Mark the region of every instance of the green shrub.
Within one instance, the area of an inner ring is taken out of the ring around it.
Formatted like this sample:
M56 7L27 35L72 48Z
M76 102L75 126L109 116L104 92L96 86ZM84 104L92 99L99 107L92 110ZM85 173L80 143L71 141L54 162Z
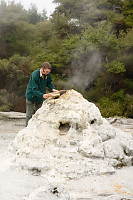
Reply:
M123 116L123 109L124 109L120 102L118 101L114 102L110 99L105 97L103 97L97 105L99 108L102 116L105 117L121 116Z
M128 94L124 95L124 91L122 90L121 90L118 92L113 94L110 98L108 97L102 97L98 103L95 104L98 106L103 117L107 117L120 116L131 118L133 118L133 95Z
M124 90L121 90L117 92L112 95L111 98L113 101L114 102L118 101L121 102L125 101L125 99Z
M126 93L126 98L127 104L126 109L124 115L124 116L129 118L133 118L133 95L127 94Z
M122 73L126 71L124 64L120 62L116 61L113 61L105 66L108 68L107 71L117 74Z
M2 112L6 111L10 111L13 110L13 98L11 94L9 94L7 90L3 89L1 89L0 92L0 111L4 111Z
M123 81L125 89L130 90L131 90L132 93L133 89L133 80L131 79L126 79Z

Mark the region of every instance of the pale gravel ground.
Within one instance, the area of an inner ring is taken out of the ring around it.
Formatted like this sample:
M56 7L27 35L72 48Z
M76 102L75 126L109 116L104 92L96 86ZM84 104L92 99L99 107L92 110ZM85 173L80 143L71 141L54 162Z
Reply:
M24 171L17 169L10 168L10 159L7 153L7 149L8 145L14 138L18 132L20 130L25 127L25 114L21 113L13 113L15 112L8 113L4 113L0 112L0 158L1 162L0 169L0 200L53 200L43 197L47 194L43 191L43 187L47 184L44 177L38 176L34 176ZM66 180L65 188L71 192L71 199L74 200L133 200L133 167L131 166L129 167L125 167L117 170L115 174L111 175L93 176L93 175L76 180ZM120 128L128 133L129 132L133 133L133 119L128 119L116 117L116 122L111 125ZM76 190L78 196L73 196ZM112 121L112 118L107 120ZM58 199L56 195L55 199Z

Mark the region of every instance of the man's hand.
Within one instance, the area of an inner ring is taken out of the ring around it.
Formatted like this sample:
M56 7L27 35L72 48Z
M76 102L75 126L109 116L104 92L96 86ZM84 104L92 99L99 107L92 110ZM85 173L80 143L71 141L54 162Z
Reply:
M49 94L43 94L43 98L46 99L49 97Z
M54 89L52 89L52 92L58 92L58 90Z

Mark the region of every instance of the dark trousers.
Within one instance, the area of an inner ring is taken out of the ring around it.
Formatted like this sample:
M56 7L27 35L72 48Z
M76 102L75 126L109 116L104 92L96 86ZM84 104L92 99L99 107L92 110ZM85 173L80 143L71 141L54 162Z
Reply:
M42 103L38 103L32 102L26 99L26 127L28 125L28 121L32 118L32 116L42 105Z

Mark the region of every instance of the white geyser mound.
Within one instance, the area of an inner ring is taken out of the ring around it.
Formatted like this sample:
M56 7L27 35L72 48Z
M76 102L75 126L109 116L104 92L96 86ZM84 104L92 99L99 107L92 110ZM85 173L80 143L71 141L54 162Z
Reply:
M28 126L20 131L10 145L9 149L15 159L14 160L15 165L23 169L27 169L36 174L42 174L47 175L47 179L54 177L58 177L68 179L78 178L92 174L98 175L102 174L115 173L115 168L133 164L133 139L131 134L122 131L111 126L107 120L102 117L98 108L92 103L88 101L79 93L74 90L69 90L57 99L48 98L43 104L41 108L37 111L29 122Z

